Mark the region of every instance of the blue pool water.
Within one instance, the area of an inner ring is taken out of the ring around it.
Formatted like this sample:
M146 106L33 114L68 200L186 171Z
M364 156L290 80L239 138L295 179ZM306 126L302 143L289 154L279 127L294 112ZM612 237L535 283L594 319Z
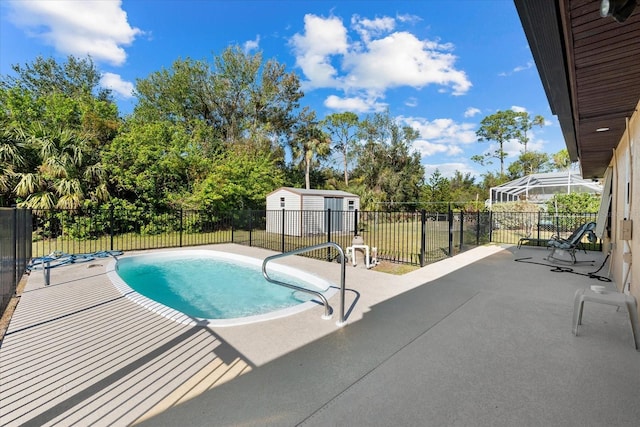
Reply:
M186 251L182 253L165 253L127 257L118 260L116 270L121 279L132 289L148 298L192 317L204 319L229 319L260 315L298 305L313 299L311 295L299 292L267 282L262 276L260 260L209 251ZM272 278L316 290L325 291L321 287L299 279L306 274L296 274L296 270L273 271L270 264L269 273Z

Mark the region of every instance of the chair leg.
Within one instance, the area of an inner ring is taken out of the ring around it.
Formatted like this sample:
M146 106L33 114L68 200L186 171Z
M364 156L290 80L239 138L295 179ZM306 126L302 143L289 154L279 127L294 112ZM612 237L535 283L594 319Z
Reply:
M582 316L584 305L583 294L584 296L584 289L578 289L575 294L574 303L573 320L572 331L575 336L579 335L578 334L578 327L582 322Z

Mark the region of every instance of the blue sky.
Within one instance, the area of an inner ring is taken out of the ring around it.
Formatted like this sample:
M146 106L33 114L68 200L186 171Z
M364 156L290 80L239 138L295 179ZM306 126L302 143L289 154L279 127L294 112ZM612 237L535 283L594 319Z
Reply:
M122 114L130 113L136 102L132 94L136 81L171 65L178 58L211 60L230 45L237 45L250 52L262 52L264 59L275 59L300 76L305 94L301 105L311 107L321 118L334 112L353 111L363 116L387 108L400 124L415 127L422 135L413 147L420 152L428 176L437 168L447 177L458 171L478 176L487 170L499 171L499 163L484 168L470 160L471 156L496 148L489 143L477 143L475 132L482 118L499 110L513 109L545 117L545 126L533 130L528 148L552 154L565 147L557 119L551 113L514 5L511 0L436 0L392 1L325 0L293 1L260 0L242 1L220 0L149 0L111 1L3 0L0 7L0 74L10 74L10 65L31 62L39 55L64 60L69 54L82 57L90 54L103 76L103 85L112 89ZM506 144L507 164L515 160L522 147L514 141Z

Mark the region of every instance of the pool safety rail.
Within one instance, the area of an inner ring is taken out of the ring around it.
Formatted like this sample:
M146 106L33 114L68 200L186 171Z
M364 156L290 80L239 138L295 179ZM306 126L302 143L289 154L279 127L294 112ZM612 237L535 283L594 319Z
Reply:
M334 247L339 253L339 258L341 265L340 303L340 317L337 323L338 326L343 326L345 322L345 282L346 272L345 268L346 262L346 258L343 249L336 243L330 242L314 245L275 255L265 258L262 264L262 272L265 279L272 283L302 292L308 293L318 297L325 306L325 313L322 319L331 319L332 310L325 296L320 292L272 279L267 272L267 265L270 261L292 255L296 255L320 249Z
M27 271L34 271L39 269L39 268L43 270L44 280L45 287L50 285L50 270L53 268L69 264L92 261L98 258L114 257L117 261L117 256L122 255L124 251L110 250L108 251L98 251L93 253L75 254L69 254L59 251L55 251L47 256L34 258L31 260L27 267Z

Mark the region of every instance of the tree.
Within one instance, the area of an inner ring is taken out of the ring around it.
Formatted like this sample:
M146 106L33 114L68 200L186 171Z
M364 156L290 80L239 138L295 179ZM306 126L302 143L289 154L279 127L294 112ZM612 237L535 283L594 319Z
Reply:
M359 138L363 141L357 150L357 162L352 175L367 188L377 194L375 199L383 200L387 206L405 210L412 210L417 207L420 196L421 188L424 182L424 168L421 163L419 153L412 149L412 144L419 136L417 131L409 127L400 127L387 112L377 113L364 119L360 124Z
M478 211L484 204L484 197L480 199L482 190L476 182L474 177L469 172L463 175L460 171L456 171L453 176L449 180L450 192L450 196L455 205L468 211Z
M105 175L100 159L100 151L115 135L120 124L117 109L110 96L110 92L99 87L100 76L91 59L78 59L71 56L63 63L39 57L31 64L13 66L14 75L3 76L0 80L0 123L7 132L3 136L14 139L11 165L3 164L3 183L11 175L13 188L10 194L5 193L4 203L19 203L23 206L38 208L62 207L76 209L87 203L100 203L108 198Z
M451 199L450 189L451 189L449 180L440 173L439 169L436 169L428 179L426 185L424 186L423 199L427 206L427 210L430 212L445 212L448 210Z
M26 155L25 148L27 144L26 140L26 136L22 130L10 125L2 125L0 129L0 206L5 206L9 205L8 201L12 199L11 193L17 181L19 171L26 163Z
M341 153L343 166L344 178L345 187L349 185L349 175L348 171L350 160L351 151L354 150L358 134L358 117L355 113L349 112L335 113L328 116L322 121L328 132L332 136L333 146L334 149Z
M509 165L508 169L509 173L509 179L511 180L526 176L530 174L547 172L551 170L552 168L550 163L548 154L534 151L520 153L518 160Z
M598 195L586 193L570 193L568 194L555 194L547 203L547 208L548 212L578 213L597 213L600 206L600 196Z
M504 149L504 143L512 139L518 139L521 135L521 125L519 122L520 115L512 110L505 111L500 111L484 118L481 122L480 127L476 132L479 142L494 141L498 143L498 149L486 154L473 156L472 160L484 165L488 158L497 158L500 162L500 175L504 176L504 159L508 156Z
M111 101L111 90L99 87L101 76L91 58L77 58L73 56L68 56L65 62L61 64L52 58L45 58L38 56L32 63L28 63L23 66L16 64L11 66L16 76L4 76L0 82L0 88L18 88L30 93L35 99L56 92L75 99L90 96L102 101Z
M298 122L295 126L291 145L294 161L297 161L300 168L303 169L305 178L305 188L310 190L310 174L312 167L316 165L319 159L326 158L330 152L330 137L322 131L320 124L316 119L316 113L305 108L299 116Z
M96 202L106 201L109 197L106 182L106 176L100 162L96 160L86 138L80 132L69 129L47 128L36 122L29 131L31 143L38 151L39 164L33 171L18 173L19 180L14 190L16 195L22 198L21 206L37 209L50 209L55 207L65 209L77 209L83 206L85 200Z
M150 122L141 122L130 118L124 129L114 140L108 150L103 151L103 161L110 173L112 192L118 199L128 200L150 212L160 212L171 206L182 207L191 196L195 184L205 178L210 166L202 156L197 141L193 138L192 133L181 124L164 121Z
M271 144L289 134L295 119L293 113L303 95L297 75L285 72L285 66L272 59L263 64L262 55L245 53L239 46L230 46L222 54L213 58L213 63L188 59L175 61L170 69L152 73L148 78L139 80L136 85L136 92L139 101L134 112L142 120L166 120L183 123L188 126L201 121L215 130L215 138L227 144L244 143L258 145Z
M519 112L515 114L518 116L517 121L519 125L520 129L520 134L519 139L520 143L524 145L524 154L527 154L527 146L529 139L528 132L535 126L542 127L544 124L544 118L540 115L536 115L532 120L527 112Z
M206 178L195 186L193 200L195 205L201 208L221 212L248 209L263 209L266 202L266 195L274 189L283 186L283 174L272 157L269 153L257 153L243 147L236 147L220 155L215 161L211 171Z
M553 154L552 158L553 168L558 171L564 171L568 170L572 167L572 163L567 149L565 148L554 154Z

